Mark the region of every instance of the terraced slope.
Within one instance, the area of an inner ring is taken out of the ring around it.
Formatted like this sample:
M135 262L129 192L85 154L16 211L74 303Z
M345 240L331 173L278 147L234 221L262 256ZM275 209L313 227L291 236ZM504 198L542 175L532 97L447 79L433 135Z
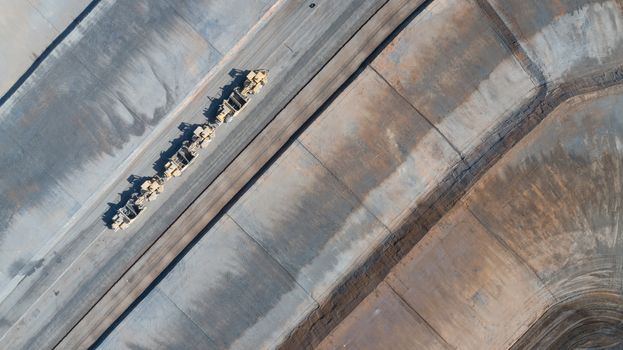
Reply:
M622 86L580 95L563 102L477 182L469 193L427 233L425 237L403 258L371 295L350 314L319 348L332 348L347 344L361 348L406 348L411 344L429 344L431 348L481 348L483 343L495 348L526 348L565 348L610 346L623 341L620 301L622 287L620 222L621 186L621 138L623 134L623 116L620 112L623 103ZM408 337L414 332L422 337Z

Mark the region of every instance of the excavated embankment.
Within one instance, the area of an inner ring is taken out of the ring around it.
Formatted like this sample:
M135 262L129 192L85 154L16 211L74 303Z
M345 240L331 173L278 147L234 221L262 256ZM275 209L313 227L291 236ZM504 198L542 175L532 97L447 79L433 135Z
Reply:
M518 112L490 133L481 146L465 157L467 165L461 164L454 169L440 183L436 190L432 192L401 226L380 245L361 266L354 270L323 304L291 334L290 338L283 344L283 348L292 349L315 346L355 308L387 275L394 266L399 263L439 220L451 210L480 178L501 158L545 118L562 103L575 96L599 91L606 88L619 85L623 82L623 65L615 68L583 77L551 87L543 86L536 98L520 108ZM564 306L556 307L546 317L550 319L558 317ZM539 335L536 330L541 328L535 324L535 330L531 330L535 337ZM623 340L623 333L619 333L620 340ZM531 335L526 335L526 339L532 339ZM615 322L620 326L620 318ZM567 335L557 335L564 339ZM570 331L561 328L561 332ZM570 303L567 308L576 304Z

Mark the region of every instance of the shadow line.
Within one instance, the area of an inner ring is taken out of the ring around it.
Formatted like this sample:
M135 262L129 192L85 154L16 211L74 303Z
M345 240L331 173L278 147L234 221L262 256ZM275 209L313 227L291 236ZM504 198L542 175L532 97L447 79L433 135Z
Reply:
M35 71L52 52L80 23L100 2L102 0L92 0L89 4L50 44L35 60L31 65L6 92L0 99L0 106L2 106L24 83Z

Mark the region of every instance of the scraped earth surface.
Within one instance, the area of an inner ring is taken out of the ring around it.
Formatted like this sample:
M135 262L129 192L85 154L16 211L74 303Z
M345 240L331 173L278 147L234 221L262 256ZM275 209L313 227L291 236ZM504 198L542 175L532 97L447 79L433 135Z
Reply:
M620 226L623 177L623 6L620 1L432 0L417 11L373 54L348 82L172 264L96 343L95 348L228 348L477 349L588 348L615 347L623 343L623 239ZM80 114L47 94L25 95L0 107L0 131L17 151L6 154L14 162L28 162L39 176L54 166L50 179L57 187L10 175L29 186L1 182L0 195L7 195L11 218L5 232L32 232L33 251L2 257L10 265L24 255L23 261L5 274L5 281L40 274L51 258L35 259L48 230L59 229L100 184L74 182L75 175L39 152L29 155L24 139L39 147L56 147L37 138L55 128L24 117L36 115L42 98L50 110L75 122L85 113L119 107L138 136L164 126L160 123L185 95L170 86L195 86L194 74L205 75L226 55L228 40L208 36L188 18L200 10L189 5L169 17L168 4L153 8L171 27L136 32L136 43L155 57L131 58L128 73L154 77L153 84L108 80L103 67L97 84L108 84L105 107L82 105ZM75 153L65 162L78 174L117 168L141 142L132 135L91 134L89 124L80 124L76 139L67 139ZM330 5L319 1L315 9L323 12L314 29L332 22L347 37L364 12L372 14L382 3ZM286 54L298 67L314 56L299 57L311 43L321 43L325 36L315 34L308 37L291 37L266 61L278 67ZM196 37L205 50L190 42L191 51L176 60L186 75L159 73L172 60L158 55L170 40L182 40L180 45ZM28 340L27 319L14 328L15 316L0 323L7 333L6 344L45 344L46 327L42 326L35 343ZM281 79L250 112L262 114L290 84ZM21 286L1 304L25 311L30 290ZM53 193L25 212L14 209L30 193ZM134 233L161 232L170 220L154 217L150 225L140 224ZM200 164L194 178L202 182L179 187L175 193L197 190L209 183ZM74 70L72 62L97 78L97 68L80 66L81 56L72 54L72 60L59 58L59 66ZM89 141L83 137L106 141L111 148L96 157L89 156ZM291 13L302 17L283 21L294 28L315 18L292 4ZM46 218L59 214L58 228L37 226L37 213ZM145 47L138 33L160 33L163 39ZM217 145L245 130L246 119L233 131L214 141ZM95 94L79 78L60 87L77 86L85 94ZM6 234L7 247L23 245L14 233ZM272 4L258 5L253 24ZM52 67L40 76L63 77ZM316 59L318 69L331 55ZM106 55L82 59L94 63ZM49 309L48 319L55 320L55 309ZM195 61L193 54L205 55L205 60ZM156 149L143 151L157 159ZM282 68L282 78L295 70ZM33 128L19 128L20 123L32 123ZM86 42L82 45L116 46ZM143 87L146 94L134 96ZM348 16L356 8L363 12Z

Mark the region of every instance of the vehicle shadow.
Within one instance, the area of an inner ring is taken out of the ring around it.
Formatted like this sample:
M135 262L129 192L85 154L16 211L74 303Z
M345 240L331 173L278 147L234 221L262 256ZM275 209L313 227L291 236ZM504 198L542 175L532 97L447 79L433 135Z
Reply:
M119 194L120 198L117 203L107 203L109 208L102 216L102 219L106 225L110 228L112 223L112 219L119 209L123 207L131 197L133 193L139 193L141 184L151 177L145 176L130 175L127 180L130 184L129 188Z
M232 77L232 81L228 84L222 87L219 97L208 97L210 104L203 110L203 114L211 125L216 124L216 117L219 108L223 101L228 98L233 91L236 87L242 86L249 71L247 70L232 69L228 74Z

